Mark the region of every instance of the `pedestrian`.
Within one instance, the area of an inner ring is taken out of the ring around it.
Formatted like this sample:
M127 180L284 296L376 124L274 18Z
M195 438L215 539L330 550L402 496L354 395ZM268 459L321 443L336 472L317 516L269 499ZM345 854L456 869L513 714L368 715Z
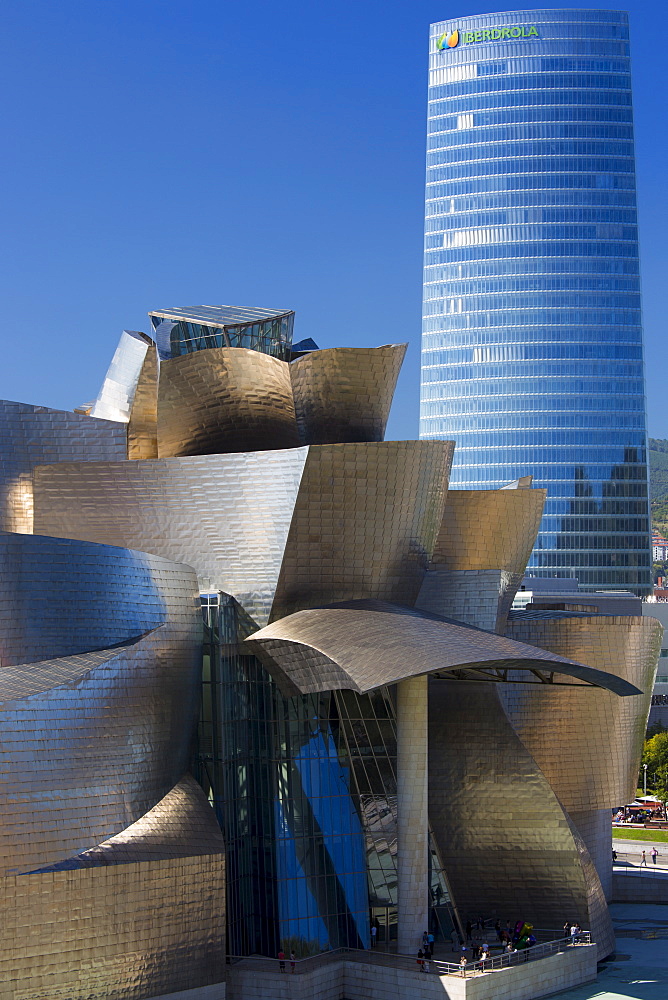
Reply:
M428 945L428 933L426 930L423 932L422 939L422 946L423 950L426 950Z
M424 954L422 949L419 949L417 957L417 963L420 969L420 971L424 971L423 967L424 965Z
M370 932L371 934L371 947L375 949L377 942L377 927L375 923L372 923Z
M656 865L656 860L658 853L656 847L653 847L651 851L651 855L652 859L654 865Z
M640 866L647 866L646 852L644 849L642 852L642 856L640 864Z
M470 920L468 920L466 924L466 940L469 941L472 939L472 924Z
M489 945L485 942L484 942L481 949L481 953L480 958L484 961L489 958Z
M431 959L433 956L434 945L435 941L434 934L430 932L428 936L429 956Z
M575 939L575 943L579 943L579 940L581 932L581 926L577 922L575 926L576 932Z
M294 974L296 970L296 955L293 949L290 953L291 974Z
M497 939L500 942L502 939L502 934L500 920L497 919L495 923L494 928L496 933Z
M578 925L573 923L570 928L570 934L571 944L575 944L577 941L577 931Z
M461 971L462 976L466 975L467 960L465 955L462 955L459 963Z
M455 952L459 950L460 942L459 934L456 929L453 929L451 933L452 951Z
M423 963L423 970L421 970L425 973L429 973L430 970L429 959L427 955Z
M570 929L571 925L570 921L566 921L564 924L563 929L564 937L569 937L570 933Z
M285 955L282 949L278 951L279 968L281 973L285 973Z
M617 853L613 848L612 853L612 860L614 864L617 860Z
M478 916L477 925L479 930L484 930L485 926L485 922L483 917L484 916L480 915Z

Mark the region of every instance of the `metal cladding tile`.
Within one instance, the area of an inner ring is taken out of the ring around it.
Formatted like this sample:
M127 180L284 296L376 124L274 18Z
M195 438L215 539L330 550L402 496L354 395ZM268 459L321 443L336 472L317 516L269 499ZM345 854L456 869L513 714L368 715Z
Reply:
M58 538L0 532L0 667L58 658L105 648L135 638L177 616L193 615L199 600L195 575L190 569L149 554L116 547Z
M147 350L138 379L130 412L127 433L128 459L143 460L158 457L157 436L157 417L159 362L156 344L152 343Z
M151 346L155 347L150 337L145 334L133 331L123 331L100 391L90 413L92 417L128 423L141 370L146 356Z
M225 975L225 861L223 853L30 875L0 879L0 914L5 932L0 961L0 999L9 1000L140 1000L224 981Z
M192 857L204 854L222 854L225 848L221 830L215 815L202 789L192 776L186 775L156 806L122 832L95 847L46 870L61 870L185 857Z
M503 710L495 686L468 682L446 682L431 678L429 689L429 809L431 826L456 906L463 919L482 913L504 920L520 918L541 927L560 927L565 919L579 922L583 928L590 928L602 959L614 949L614 936L601 885L584 843L532 757L515 734Z
M0 529L30 534L33 529L33 504L32 473L35 466L48 463L96 460L119 461L126 457L126 424L27 404L2 400L0 404Z
M118 833L151 809L179 779L187 767L199 702L200 649L183 628L164 625L132 645L120 647L111 657L91 665L89 669L56 686L0 703L0 799L4 802L0 823L0 855L3 874L31 871L82 852ZM11 697L19 668L14 666L8 692Z
M443 565L451 570L474 570L499 569L522 574L534 544L540 522L547 491L542 489L458 490L449 491L443 518L434 550L433 563Z
M417 596L432 552L445 501L454 443L437 441L353 443L310 447L293 515L271 613L271 621L296 611L340 600L371 598L412 605Z
M220 347L181 355L162 362L158 390L158 455L162 458L181 456L291 448L299 445L289 366L283 361L250 349Z
M5 582L5 611L0 630L5 633L4 664L0 669L0 856L4 873L24 871L62 860L118 833L151 809L181 777L188 763L191 738L198 712L202 625L196 577L192 570L157 557L86 543L19 535L2 538L12 558ZM38 661L39 654L48 646L74 654ZM28 662L20 660L21 628ZM105 639L114 649L100 649Z
M594 809L612 808L635 796L637 777L661 642L662 625L653 618L623 616L557 617L538 620L514 614L508 624L508 636L580 661L630 682L641 692L634 697L620 699L605 691L595 691L583 687L534 689L522 684L504 688L501 697L510 720L522 741L535 758L568 812L582 812Z
M507 638L414 609L372 600L362 600L298 612L265 627L244 640L289 695L313 693L345 688L361 692L426 673L466 670L486 670L485 680L501 680L491 672L508 669L559 673L615 690L621 694L635 694L637 689L617 676Z
M290 372L300 439L305 444L321 444L351 442L378 442L383 440L396 383L406 351L407 344L373 348L339 348L314 351L290 363Z
M43 467L36 471L36 526L47 535L84 539L142 549L194 567L202 590L221 591L233 595L259 624L267 622L308 449L300 448L291 450L112 463L89 463Z

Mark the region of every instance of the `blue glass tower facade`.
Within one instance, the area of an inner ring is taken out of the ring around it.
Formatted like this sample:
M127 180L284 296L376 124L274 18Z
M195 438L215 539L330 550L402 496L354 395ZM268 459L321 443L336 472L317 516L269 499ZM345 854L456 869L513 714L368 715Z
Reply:
M421 405L421 438L453 438L457 444L451 481L452 488L497 488L529 472L549 492L541 529L527 572L542 577L577 577L583 589L628 589L644 595L651 587L644 383L628 20L626 13L597 10L541 10L478 16L431 25Z

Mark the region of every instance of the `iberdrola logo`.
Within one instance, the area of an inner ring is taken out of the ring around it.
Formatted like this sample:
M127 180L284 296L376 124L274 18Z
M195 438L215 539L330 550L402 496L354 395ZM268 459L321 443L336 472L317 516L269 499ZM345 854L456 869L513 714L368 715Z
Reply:
M458 29L456 29L448 36L447 32L440 36L437 41L437 49L442 50L446 48L453 48L457 46L459 42L459 33Z

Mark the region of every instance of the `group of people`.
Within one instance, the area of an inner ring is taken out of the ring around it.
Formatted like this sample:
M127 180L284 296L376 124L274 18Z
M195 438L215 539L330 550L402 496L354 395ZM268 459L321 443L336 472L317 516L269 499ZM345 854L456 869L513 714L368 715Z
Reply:
M285 973L286 969L286 957L284 952L281 948L277 955L279 962L279 966L280 972ZM296 970L296 953L291 949L290 956L291 973L294 974Z
M570 937L571 944L578 944L582 931L579 923L571 923L570 921L566 921L563 928L564 933L564 937Z
M417 961L419 967L422 972L428 973L430 969L430 960L433 956L434 940L434 934L424 930L422 940L422 947L418 950Z

